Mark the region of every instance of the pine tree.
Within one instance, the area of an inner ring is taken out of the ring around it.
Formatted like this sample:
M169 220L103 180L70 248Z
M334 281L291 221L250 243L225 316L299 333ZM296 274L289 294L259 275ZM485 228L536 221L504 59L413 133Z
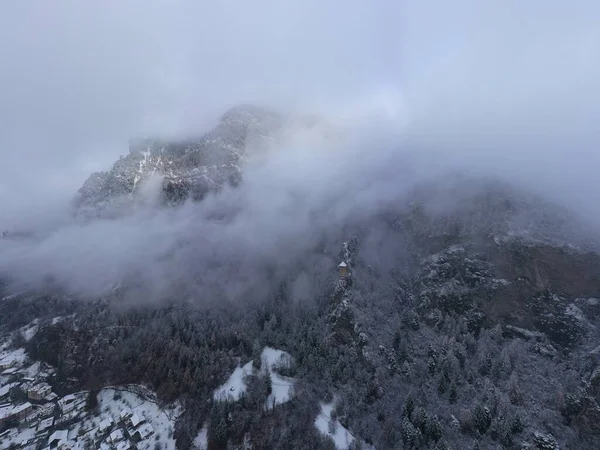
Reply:
M438 392L440 395L444 394L447 388L448 381L447 381L446 377L445 377L442 375L439 380L438 387Z
M516 415L512 421L511 427L511 431L513 434L517 434L523 431L524 429L524 425L519 414L516 414Z
M404 444L405 448L411 448L415 443L417 435L417 431L411 422L405 417L402 423L401 428L402 440Z
M436 442L441 438L443 433L442 431L442 427L436 414L427 422L427 436Z
M416 409L412 422L421 432L421 433L425 434L427 426L428 418L427 413L425 409L421 407L420 407Z
M430 356L428 359L428 371L431 376L433 376L435 372L436 368L436 362L433 356Z
M409 420L410 419L415 408L414 401L411 394L409 394L406 399L405 401L404 412L405 418L406 416Z
M477 405L473 412L473 423L475 427L481 434L485 434L492 422L492 416L490 411L488 407L482 407L481 405Z
M451 404L452 404L456 403L457 399L457 387L455 382L452 382L451 386L450 387L449 400Z

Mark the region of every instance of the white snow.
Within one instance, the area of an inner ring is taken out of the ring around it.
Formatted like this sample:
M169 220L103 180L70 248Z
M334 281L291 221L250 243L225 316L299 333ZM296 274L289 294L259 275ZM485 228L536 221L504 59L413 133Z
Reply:
M112 417L109 417L101 421L98 428L100 432L104 432L108 430L113 425L113 421Z
M272 370L284 367L288 367L292 361L292 357L286 352L268 347L265 347L261 355L261 362L266 364L266 365L270 373Z
M277 369L290 366L293 358L286 352L265 346L261 354L261 371L259 375L265 376L267 375L271 378L272 392L266 402L266 407L269 408L286 402L291 399L295 382L294 378L284 377L276 372ZM242 394L246 392L247 388L245 381L246 377L255 373L252 360L243 366L237 367L227 381L214 392L214 399L220 401L235 401L239 400Z
M137 413L136 413L132 415L130 419L131 425L135 428L141 423L145 421L145 418L141 415Z
M24 326L19 329L19 331L22 335L26 341L29 341L34 337L38 330L38 320L36 319L29 324Z
M22 371L25 377L34 378L36 378L40 372L41 366L40 362L35 362Z
M110 439L112 443L115 443L120 441L124 439L124 434L122 430L121 429L117 429L110 434Z
M334 442L337 450L347 450L355 439L349 431L341 425L337 419L333 422L334 426L334 432L330 433L331 411L333 410L334 404L332 403L327 404L323 403L320 404L321 410L314 422L316 427L322 434L330 437Z
M145 439L154 434L154 430L152 426L148 423L143 423L143 424L136 428L135 434L136 433L138 433L141 439Z
M18 386L19 383L9 383L0 387L0 398L5 396L9 393L11 388L15 386Z
M266 403L267 407L272 407L286 402L291 400L295 381L293 378L285 377L275 372L278 368L289 367L292 361L292 357L286 352L268 347L265 347L261 355L262 365L262 369L267 370L271 379L272 389L272 393L268 398Z
M25 351L22 347L13 351L4 352L0 353L0 362L12 363L14 362L17 367L21 367L27 358Z
M135 190L137 184L141 178L143 174L144 168L146 164L147 163L151 153L150 149L149 148L145 151L141 152L143 156L143 158L139 163L138 171L134 178L134 180L133 187L131 192L133 193Z
M206 425L204 425L200 430L197 435L193 442L193 446L194 450L207 450L208 448L208 430Z
M584 315L582 311L578 307L573 304L569 304L565 309L565 313L573 317L577 320L581 322L585 322L586 320Z
M295 380L290 378L285 377L273 372L270 374L272 387L272 392L267 401L267 407L270 407L290 401L293 395L293 388Z
M128 409L134 414L145 418L147 422L154 432L154 436L149 439L145 439L137 444L138 450L153 450L157 444L163 450L175 450L175 440L173 436L175 421L180 413L180 409L177 404L163 410L151 399L145 399L136 393L119 389L118 391L112 388L102 389L98 396L99 409L101 412L98 418L88 418L78 424L82 430L89 430L95 428L100 421L110 418L116 421L119 420L121 411ZM115 393L120 393L120 398L115 400Z
M214 400L225 401L230 400L237 401L241 396L247 390L247 386L245 382L245 378L253 373L252 361L251 361L241 367L237 367L227 381L214 392Z

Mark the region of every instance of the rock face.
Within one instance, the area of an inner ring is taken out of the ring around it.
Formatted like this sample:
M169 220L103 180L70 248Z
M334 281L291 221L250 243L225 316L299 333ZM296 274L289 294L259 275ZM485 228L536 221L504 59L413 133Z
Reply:
M106 216L118 215L131 208L136 200L148 185L158 193L158 202L165 204L178 203L188 198L200 200L208 193L219 189L226 185L237 185L242 179L241 168L249 151L274 133L282 124L282 116L272 111L252 106L238 106L224 113L217 126L199 138L179 141L170 141L147 139L138 139L130 142L129 154L116 161L110 171L93 173L79 190L75 203L79 215Z

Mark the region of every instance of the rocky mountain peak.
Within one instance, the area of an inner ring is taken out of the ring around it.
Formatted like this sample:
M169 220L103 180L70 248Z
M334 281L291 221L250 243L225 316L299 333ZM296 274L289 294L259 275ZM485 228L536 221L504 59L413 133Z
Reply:
M109 171L92 173L79 190L75 202L77 213L86 216L117 216L134 206L142 185L151 178L162 178L159 188L159 202L165 204L178 203L188 198L200 200L209 192L218 190L228 184L236 186L241 180L241 168L251 147L275 132L282 125L283 116L276 112L252 105L242 105L230 109L220 119L215 127L196 138L169 140L157 138L136 138L129 141L129 153L115 162Z

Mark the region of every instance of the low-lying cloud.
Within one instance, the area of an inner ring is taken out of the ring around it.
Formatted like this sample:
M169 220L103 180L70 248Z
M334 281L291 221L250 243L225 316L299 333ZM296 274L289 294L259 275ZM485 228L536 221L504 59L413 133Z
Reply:
M193 2L186 0L85 3L63 0L46 7L32 0L0 6L0 50L9 56L0 78L0 150L3 162L0 171L0 227L36 229L40 235L33 241L0 241L0 271L21 282L36 284L52 279L79 294L100 295L132 276L149 293L166 292L175 284L193 285L197 296L223 295L229 299L258 294L281 274L311 266L311 276L326 276L338 255L314 253L320 241L353 220L383 211L418 182L457 172L502 178L566 205L593 223L600 224L596 174L600 165L600 86L600 33L596 25L600 7L591 1L579 2L577 10L558 1L467 1L325 1ZM316 128L290 131L261 161L249 161L244 170L244 184L174 210L145 210L122 219L81 224L68 218L68 201L91 170L105 169L126 150L127 138L140 134L185 135L208 129L228 106L244 102L266 104L287 112L318 113L334 132Z

